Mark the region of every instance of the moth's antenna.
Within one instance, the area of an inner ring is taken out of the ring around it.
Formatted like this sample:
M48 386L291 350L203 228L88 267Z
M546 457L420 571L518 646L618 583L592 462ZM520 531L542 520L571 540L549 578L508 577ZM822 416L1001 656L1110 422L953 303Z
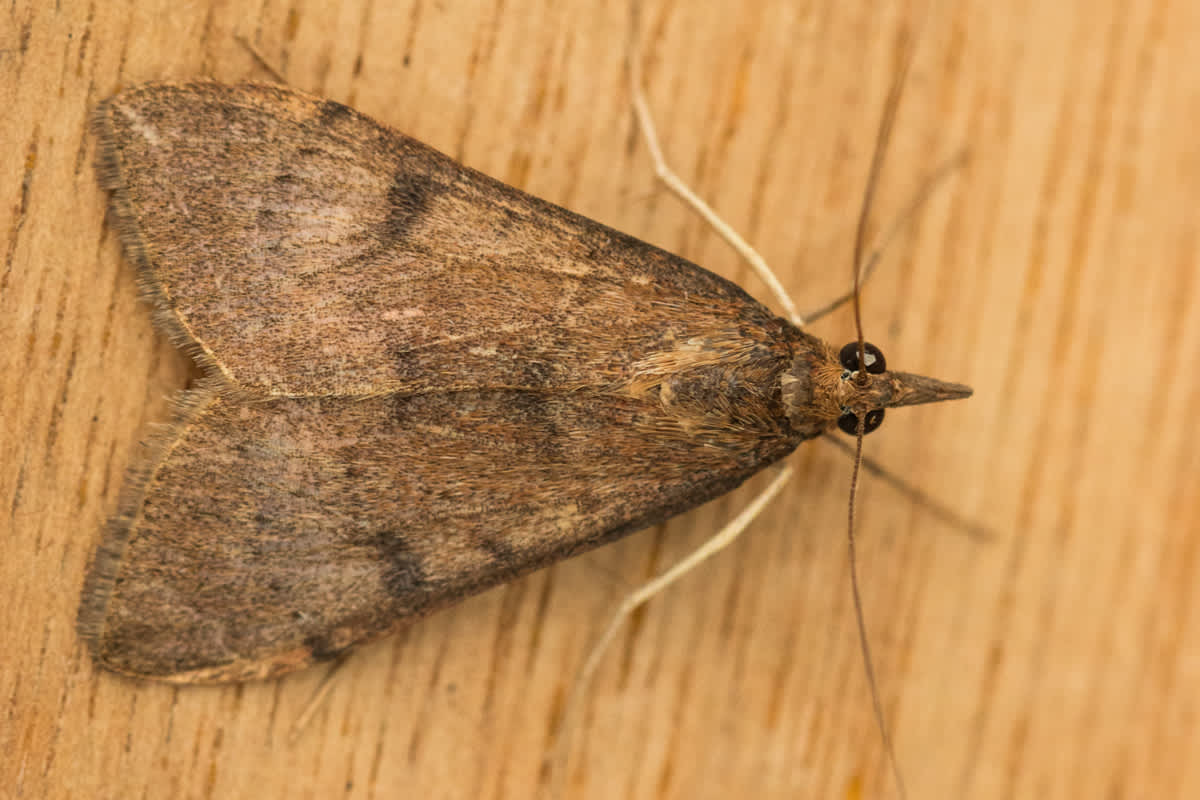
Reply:
M895 80L890 88L880 123L856 229L853 269L853 299L856 330L858 338L860 363L865 363L865 345L861 317L860 287L862 266L866 249L867 230L873 202L904 85L911 65L915 47L906 41L900 66ZM918 41L920 32L924 25L924 14L920 21L917 33L912 42ZM860 370L861 376L866 370Z
M853 269L853 307L858 346L858 359L857 381L864 386L871 382L866 366L865 340L862 323L860 290L862 266L866 248L867 228L874 198L900 100L915 48L912 43L918 40L928 12L928 6L918 24L917 35L903 45L903 53L896 77L890 88L880 123L856 230ZM863 660L872 698L874 714L901 798L907 798L907 793L883 709L867 633L857 571L854 514L858 477L862 459L862 445L866 421L865 409L857 412L856 447L849 494L847 540L852 593Z
M854 606L865 669L870 689L875 717L901 798L907 798L905 784L899 766L882 705L865 624L865 618L857 573L856 548L854 532L854 514L857 483L861 461L865 419L865 414L859 414L855 458L853 464L848 509L848 557Z

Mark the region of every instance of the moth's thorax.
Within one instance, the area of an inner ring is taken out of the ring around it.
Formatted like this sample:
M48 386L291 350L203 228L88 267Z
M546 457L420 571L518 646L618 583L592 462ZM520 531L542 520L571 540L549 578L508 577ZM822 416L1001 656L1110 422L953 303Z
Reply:
M835 383L840 381L841 369L832 348L824 342L814 337L807 337L799 343L791 368L781 376L781 390L785 410L792 427L799 434L806 437L820 435L834 422L841 411L835 396Z

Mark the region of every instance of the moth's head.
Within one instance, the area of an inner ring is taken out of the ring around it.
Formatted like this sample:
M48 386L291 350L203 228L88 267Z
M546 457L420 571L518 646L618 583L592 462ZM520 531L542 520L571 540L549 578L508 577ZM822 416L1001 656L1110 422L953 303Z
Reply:
M974 391L967 386L909 373L888 370L883 353L871 343L852 341L837 351L824 344L796 358L793 369L783 377L783 397L792 426L802 432L822 433L836 426L851 436L858 435L859 420L863 419L863 433L871 433L882 424L885 408L967 398Z

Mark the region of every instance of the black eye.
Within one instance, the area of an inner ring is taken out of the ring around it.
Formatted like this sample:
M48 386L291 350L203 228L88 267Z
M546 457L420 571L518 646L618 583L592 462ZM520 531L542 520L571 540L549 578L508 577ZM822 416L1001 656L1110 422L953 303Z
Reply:
M864 428L864 434L868 434L879 428L884 418L884 409L874 409L866 413ZM850 435L857 435L858 416L851 412L847 412L838 418L838 426L844 432Z
M886 369L886 361L880 349L868 342L864 344L864 352L866 364L866 371L871 374L882 374ZM858 370L858 342L851 342L843 347L839 354L839 361L843 368L852 372Z

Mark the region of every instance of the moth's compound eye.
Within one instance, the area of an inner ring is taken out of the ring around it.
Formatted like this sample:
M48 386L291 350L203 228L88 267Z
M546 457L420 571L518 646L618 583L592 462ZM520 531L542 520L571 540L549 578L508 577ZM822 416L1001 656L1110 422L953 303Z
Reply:
M886 369L886 361L880 349L868 342L864 343L865 367L866 371L871 374L882 374ZM851 342L843 347L839 354L839 361L843 368L852 372L858 370L858 342Z
M884 418L884 409L875 409L867 412L864 425L864 434L868 434L879 428ZM838 426L844 432L852 436L857 435L858 416L852 412L847 412L838 418Z

